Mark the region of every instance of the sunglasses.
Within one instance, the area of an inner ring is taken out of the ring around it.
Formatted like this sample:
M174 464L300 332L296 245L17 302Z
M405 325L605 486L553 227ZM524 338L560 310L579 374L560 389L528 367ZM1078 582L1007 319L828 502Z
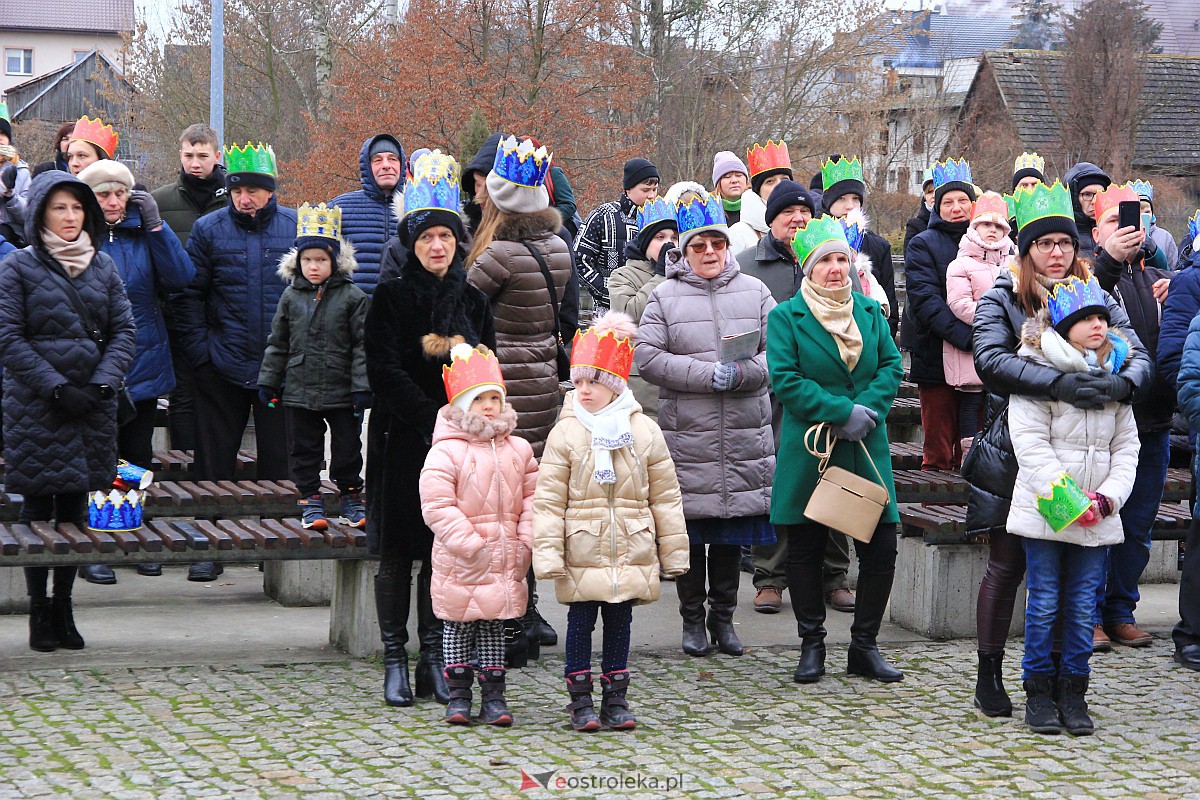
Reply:
M712 240L688 243L688 249L693 253L698 255L704 253L710 248L717 253L723 252L728 247L728 243L724 238Z

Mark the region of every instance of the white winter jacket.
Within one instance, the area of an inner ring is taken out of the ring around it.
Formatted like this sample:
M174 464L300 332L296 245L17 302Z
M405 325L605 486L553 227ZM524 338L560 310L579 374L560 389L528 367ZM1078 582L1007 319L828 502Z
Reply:
M729 227L730 249L735 256L746 250L756 247L758 240L770 229L765 220L766 207L764 202L753 190L746 190L742 196L741 216L739 222Z
M1019 468L1007 523L1009 532L1023 537L1061 541L1084 546L1109 546L1124 541L1122 521L1117 512L1131 493L1138 462L1140 442L1131 404L1111 403L1099 409L1081 410L1064 401L1039 399L1014 393L1009 400L1009 423L1012 444ZM1113 514L1088 528L1074 523L1056 534L1038 511L1037 496L1048 496L1051 483L1066 471L1085 491L1103 494L1113 502ZM1019 356L1069 373L1089 370L1083 356L1045 323L1044 313L1027 322ZM1128 341L1113 329L1109 338L1118 340L1117 349ZM1114 355L1118 369L1122 355Z

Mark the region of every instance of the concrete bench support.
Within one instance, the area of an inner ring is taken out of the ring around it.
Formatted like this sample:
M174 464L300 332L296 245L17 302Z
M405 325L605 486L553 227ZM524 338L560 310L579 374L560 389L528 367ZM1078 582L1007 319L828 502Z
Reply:
M1180 573L1178 563L1180 544L1178 540L1158 540L1151 543L1150 559L1140 581L1141 584L1164 583L1178 583L1180 579Z
M0 614L27 614L29 610L29 605L23 571L20 567L0 567Z
M285 607L298 607L326 606L330 604L334 592L335 562L327 560L308 560L304 561L264 561L264 593Z
M355 658L365 658L382 652L374 595L374 579L378 571L379 563L374 560L338 560L334 566L335 576L330 612L330 642Z

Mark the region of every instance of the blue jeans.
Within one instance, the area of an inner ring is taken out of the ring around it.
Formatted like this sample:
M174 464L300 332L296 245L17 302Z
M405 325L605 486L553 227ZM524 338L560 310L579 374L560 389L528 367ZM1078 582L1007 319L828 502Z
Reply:
M1170 454L1169 431L1139 434L1141 446L1135 479L1130 496L1120 511L1124 532L1124 541L1107 549L1106 581L1102 581L1097 593L1093 623L1110 625L1135 622L1134 612L1140 597L1138 584L1150 557L1151 532L1163 494Z
M1062 623L1062 653L1059 675L1089 675L1089 660L1093 650L1093 625L1092 618L1097 589L1104 579L1106 547L1088 547L1056 541L1025 538L1023 542L1026 555L1027 600L1023 667L1025 679L1035 675L1052 676L1056 672L1050 655L1054 642L1054 624L1061 611Z

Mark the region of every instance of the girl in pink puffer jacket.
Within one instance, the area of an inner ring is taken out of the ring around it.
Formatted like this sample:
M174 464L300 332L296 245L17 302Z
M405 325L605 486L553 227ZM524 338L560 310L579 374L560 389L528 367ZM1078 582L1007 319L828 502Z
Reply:
M958 255L947 267L946 296L948 306L956 317L970 326L973 322L977 302L994 284L1004 263L1011 258L1015 246L1008 235L1010 231L1007 202L998 194L990 191L982 194L975 205L969 228L960 241ZM974 368L973 353L959 349L944 340L943 345L943 361L946 383L954 388L959 398L959 438L970 439L980 429L983 394L981 381Z
M451 365L442 369L450 403L439 411L431 448L421 473L419 485L424 520L433 532L431 597L435 615L444 622L443 647L450 701L444 718L451 724L469 724L475 659L478 663L481 692L481 719L489 724L509 726L513 721L504 699L505 679L503 620L522 617L529 596L525 577L531 563L533 498L539 470L529 442L511 435L517 424L516 412L506 402L506 392L498 361L486 347L461 344L451 350Z

